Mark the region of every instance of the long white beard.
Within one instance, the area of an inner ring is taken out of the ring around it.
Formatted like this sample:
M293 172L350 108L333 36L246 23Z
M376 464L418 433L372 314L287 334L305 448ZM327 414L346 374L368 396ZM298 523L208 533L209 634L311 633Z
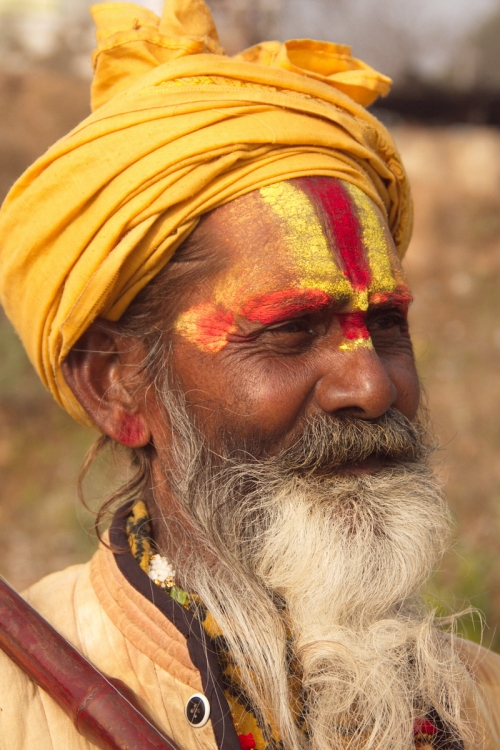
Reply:
M463 710L468 673L454 650L454 639L436 626L435 619L416 596L449 543L449 525L440 487L426 459L399 464L371 475L336 474L326 478L310 476L273 477L255 467L232 465L220 473L212 473L192 431L187 442L184 422L183 466L175 483L179 505L194 524L194 532L184 545L170 518L164 520L173 537L170 551L177 548L174 562L183 586L197 593L220 626L239 669L245 689L258 712L276 726L286 749L337 750L413 750L413 720L433 709L455 737L469 740L472 734ZM290 690L284 609L291 633L295 659L302 674L308 734L298 731ZM243 477L254 472L250 491Z
M285 601L291 627L295 654L301 666L303 686L308 697L308 725L311 747L323 750L348 747L413 749L413 726L415 717L435 708L459 721L464 669L454 654L449 640L433 626L433 618L416 599L417 593L444 550L448 536L447 516L433 475L425 470L412 471L402 467L373 476L336 478L328 492L326 487L285 492L273 504L274 519L263 542L256 573L265 586L279 592ZM244 640L259 638L259 633L247 633Z

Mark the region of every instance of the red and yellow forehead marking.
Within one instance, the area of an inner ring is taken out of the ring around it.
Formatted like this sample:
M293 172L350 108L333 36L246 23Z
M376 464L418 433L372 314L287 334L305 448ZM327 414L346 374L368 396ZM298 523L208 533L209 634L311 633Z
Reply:
M315 289L321 291L334 298L348 298L353 291L348 279L336 262L332 250L330 239L320 219L314 194L309 194L303 188L314 187L312 181L304 179L291 182L282 182L262 188L259 193L265 204L269 206L275 216L279 218L283 233L283 238L290 253L298 287L302 289Z
M326 307L335 301L337 305L349 307L350 312L338 315L345 339L339 347L344 350L371 346L371 339L365 323L365 315L370 303L383 303L394 295L400 300L411 299L401 267L392 249L383 220L372 201L358 188L344 181L318 177L310 177L277 183L259 190L260 199L279 222L282 241L272 260L287 270L287 283L278 290L272 272L266 273L261 264L256 267L251 256L239 263L216 285L213 301L192 307L178 318L175 329L204 351L219 352L227 345L230 335L237 332L236 319L241 317L267 325L305 313L311 313Z

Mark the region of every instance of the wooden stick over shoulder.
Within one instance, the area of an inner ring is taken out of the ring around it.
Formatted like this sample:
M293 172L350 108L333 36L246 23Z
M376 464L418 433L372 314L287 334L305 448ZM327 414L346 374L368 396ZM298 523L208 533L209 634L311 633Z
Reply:
M153 725L133 704L132 691L124 686L125 691L121 692L38 613L0 576L0 647L31 679L51 696L72 719L76 728L87 740L103 750L178 750L177 746L157 730ZM126 691L130 693L130 698L122 694Z

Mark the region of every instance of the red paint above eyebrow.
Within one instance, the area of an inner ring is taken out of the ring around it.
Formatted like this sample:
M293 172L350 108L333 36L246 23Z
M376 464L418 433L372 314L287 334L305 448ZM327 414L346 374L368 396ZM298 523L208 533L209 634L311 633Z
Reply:
M370 339L370 335L366 325L366 314L362 312L351 313L339 314L339 320L344 337L348 340Z
M390 304L399 307L407 308L413 302L413 297L408 288L403 286L399 287L393 292L382 293L378 292L370 295L369 300L370 305L385 305Z
M368 289L371 279L371 274L364 251L361 229L357 215L350 196L339 181L319 176L298 178L297 182L307 195L322 206L329 230L330 236L335 238L338 249L343 262L346 275L356 291Z
M241 312L248 320L266 325L276 323L291 317L317 312L327 307L332 301L331 296L321 290L309 289L304 290L298 289L289 289L253 296L242 305Z

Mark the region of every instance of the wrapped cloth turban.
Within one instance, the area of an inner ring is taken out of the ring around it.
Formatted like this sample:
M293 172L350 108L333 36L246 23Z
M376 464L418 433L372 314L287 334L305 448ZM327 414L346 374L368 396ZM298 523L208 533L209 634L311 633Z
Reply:
M45 154L15 183L0 212L0 298L39 375L61 405L82 422L90 422L64 381L60 367L67 353L98 315L116 322L139 291L162 269L205 212L262 186L305 175L324 175L343 179L361 188L383 211L401 256L406 249L411 232L412 210L407 180L393 141L383 126L364 108L389 90L390 80L351 55L349 46L309 40L263 42L234 57L224 56L210 12L202 0L166 0L162 18L135 4L106 2L93 7L98 43L94 56L93 113Z

